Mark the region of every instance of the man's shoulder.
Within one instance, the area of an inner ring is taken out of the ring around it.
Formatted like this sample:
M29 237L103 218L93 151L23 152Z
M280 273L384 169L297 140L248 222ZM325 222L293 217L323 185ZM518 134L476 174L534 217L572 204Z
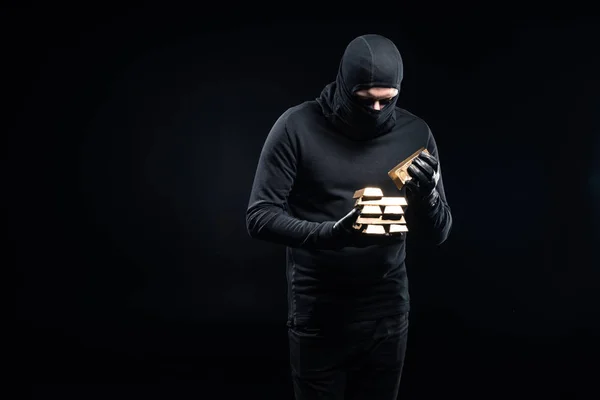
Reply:
M432 133L429 124L422 118L411 112L405 109L399 107L395 107L397 125L399 122L401 126L409 125L418 129L427 132L430 136Z
M280 118L288 122L296 122L301 120L303 121L309 118L313 118L318 116L320 109L316 101L312 100L313 101L306 101L302 103L296 105L289 108L283 112Z
M397 120L398 119L405 120L422 124L427 125L427 124L424 119L409 111L403 108L397 107L396 105L395 110Z

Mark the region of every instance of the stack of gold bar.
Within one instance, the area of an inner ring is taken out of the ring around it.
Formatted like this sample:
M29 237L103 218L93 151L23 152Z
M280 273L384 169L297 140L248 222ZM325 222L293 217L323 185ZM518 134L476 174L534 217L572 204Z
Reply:
M354 229L356 229L363 233L371 235L390 235L402 233L408 231L405 220L403 206L407 205L405 197L384 197L381 189L373 187L368 187L363 189L356 191L353 198L357 199L355 205L359 207L361 211L360 215L354 225Z

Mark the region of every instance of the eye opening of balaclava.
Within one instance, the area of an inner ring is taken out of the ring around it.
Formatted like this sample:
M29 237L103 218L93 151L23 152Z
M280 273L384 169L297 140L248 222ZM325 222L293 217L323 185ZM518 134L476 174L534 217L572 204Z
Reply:
M353 93L353 100L361 105L370 109L376 100L383 106L387 106L398 97L398 92L393 96L382 98L375 99L371 97L361 96L358 95L357 92L363 89L359 89ZM373 111L378 111L377 109Z
M333 112L340 128L346 133L356 138L363 139L371 138L389 132L395 123L395 106L398 98L398 94L380 110L376 110L367 106L356 97L356 91L377 87L397 89L399 94L403 73L402 58L396 46L391 40L379 35L370 34L357 37L348 44L339 66L336 83Z

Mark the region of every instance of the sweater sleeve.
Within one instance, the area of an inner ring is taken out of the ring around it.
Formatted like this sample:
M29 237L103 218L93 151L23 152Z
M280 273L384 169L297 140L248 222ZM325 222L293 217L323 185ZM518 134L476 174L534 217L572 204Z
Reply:
M333 226L336 221L314 222L298 219L288 214L287 209L287 200L295 181L297 171L298 153L287 129L287 121L288 111L277 120L268 135L264 143L259 157L246 214L246 224L249 235L253 238L291 247L304 248L336 248L333 238Z
M439 166L439 178L434 195L424 201L414 204L412 208L413 226L417 226L417 230L426 240L438 245L444 243L448 237L452 227L453 221L450 207L448 203L445 191L438 148L433 134L429 130L429 136L426 149L430 152L430 154L438 160Z

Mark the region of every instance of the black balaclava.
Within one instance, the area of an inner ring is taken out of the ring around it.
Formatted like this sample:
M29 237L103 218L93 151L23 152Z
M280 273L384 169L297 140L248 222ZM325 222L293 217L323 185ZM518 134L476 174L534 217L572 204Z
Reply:
M375 110L362 104L355 99L354 93L359 90L375 87L395 88L400 90L403 73L402 58L396 46L391 40L379 35L370 34L357 37L348 44L339 66L336 81L328 84L317 100L323 109L325 115L342 133L355 139L363 140L373 138L389 132L395 124L395 107L398 95L381 110Z

